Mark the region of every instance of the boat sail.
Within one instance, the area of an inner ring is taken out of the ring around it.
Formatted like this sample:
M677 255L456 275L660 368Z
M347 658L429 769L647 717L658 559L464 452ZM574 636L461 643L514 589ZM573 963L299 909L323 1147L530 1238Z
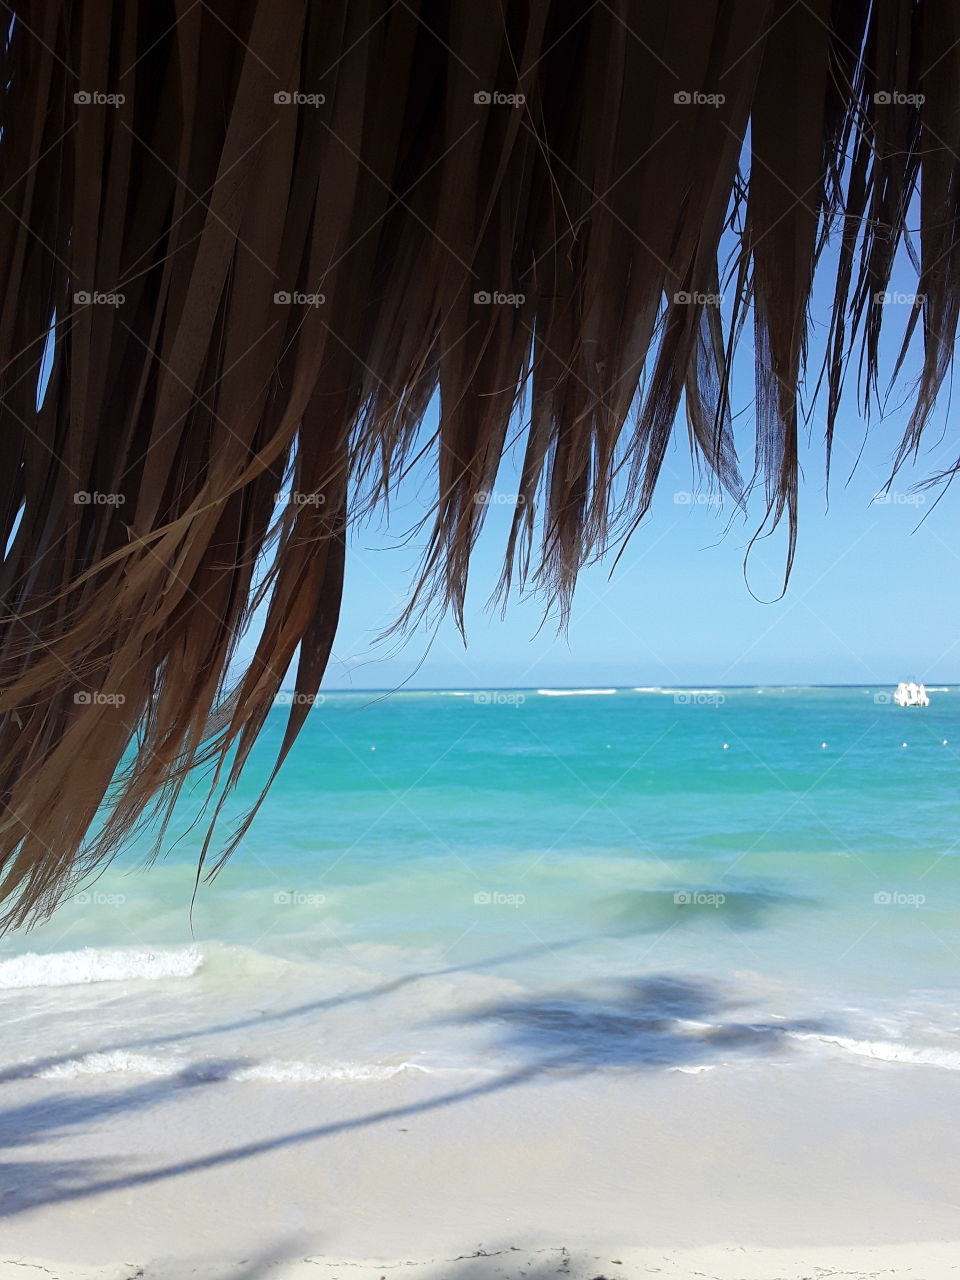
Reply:
M910 682L899 682L892 699L898 706L907 707L925 707L930 705L930 700L923 683Z

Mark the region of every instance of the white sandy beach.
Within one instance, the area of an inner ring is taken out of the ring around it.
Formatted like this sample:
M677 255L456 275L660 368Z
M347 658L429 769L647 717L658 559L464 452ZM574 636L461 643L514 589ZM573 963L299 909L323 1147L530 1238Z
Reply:
M21 1280L34 1274L50 1276L57 1280L180 1280L181 1276L202 1280L259 1280L380 1280L397 1272L410 1280L546 1280L557 1275L573 1280L615 1280L619 1277L657 1276L664 1280L697 1280L705 1276L715 1280L811 1280L829 1276L834 1280L872 1280L876 1277L911 1277L915 1280L952 1280L959 1270L957 1244L924 1243L900 1246L796 1249L747 1248L733 1244L697 1249L624 1249L618 1258L555 1247L508 1247L503 1250L445 1258L387 1259L334 1259L319 1255L279 1261L268 1254L222 1265L163 1264L141 1267L127 1263L92 1268L29 1258L0 1262L0 1280Z
M474 1082L403 1075L391 1081L274 1086L234 1081L138 1080L118 1088L109 1075L61 1082L34 1078L4 1082L3 1137L8 1163L3 1175L0 1278L50 1275L65 1280L208 1280L378 1277L398 1268L409 1277L529 1277L709 1276L721 1280L797 1280L825 1276L901 1276L927 1280L960 1275L960 1149L956 1141L956 1073L929 1067L892 1070L885 1064L820 1063L805 1069L686 1073Z

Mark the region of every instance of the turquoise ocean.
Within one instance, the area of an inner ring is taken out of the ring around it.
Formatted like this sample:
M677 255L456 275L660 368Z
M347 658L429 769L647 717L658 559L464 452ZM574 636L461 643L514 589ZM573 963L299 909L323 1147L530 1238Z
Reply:
M329 692L312 708L305 729L238 852L189 908L204 825L195 823L200 786L182 800L159 860L145 871L148 834L40 927L0 939L1 1073L59 1079L115 1074L266 1081L383 1081L405 1073L475 1076L672 1070L801 1071L830 1057L882 1071L957 1070L960 1060L960 688L931 688L928 709L897 708L887 688L744 688ZM282 737L287 708L277 705L225 816L223 831L256 799Z

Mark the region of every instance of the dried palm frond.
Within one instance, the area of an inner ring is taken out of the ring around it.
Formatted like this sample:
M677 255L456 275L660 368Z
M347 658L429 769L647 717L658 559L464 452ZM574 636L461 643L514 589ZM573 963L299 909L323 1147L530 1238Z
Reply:
M839 242L825 364L829 450L848 364L859 361L868 399L880 378L881 295L919 200L918 303L903 336L922 340L923 363L901 456L915 450L950 363L960 306L960 10L952 0L596 0L504 0L490 4L413 0L11 0L0 94L0 416L0 518L3 522L0 766L0 889L10 925L41 917L80 876L110 857L158 798L169 804L193 765L208 762L224 795L235 781L299 645L296 688L279 757L287 755L321 681L339 616L348 522L359 508L386 495L412 455L427 405L439 395L436 504L414 606L439 593L461 621L468 564L522 390L528 394L525 457L503 588L515 567L565 608L582 563L630 530L648 506L681 408L696 452L736 499L743 493L732 436L729 388L735 337L752 311L757 463L770 523L786 518L791 557L797 518L798 392L805 376L812 281L829 230ZM225 677L257 600L269 601L255 654L234 688ZM89 833L116 778L106 818ZM715 298L729 278L726 319ZM722 247L737 244L730 276Z

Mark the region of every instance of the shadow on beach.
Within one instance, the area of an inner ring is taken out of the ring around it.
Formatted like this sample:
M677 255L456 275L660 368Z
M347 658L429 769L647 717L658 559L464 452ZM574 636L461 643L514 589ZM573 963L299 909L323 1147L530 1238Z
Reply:
M575 993L491 1003L475 1009L456 1021L463 1023L485 1022L498 1030L498 1048L529 1059L539 1073L551 1070L582 1072L605 1067L644 1068L708 1066L720 1051L761 1051L773 1054L784 1048L784 1038L789 1032L825 1030L824 1023L812 1020L779 1020L767 1022L723 1020L738 1004L708 981L667 974L619 981L608 996L594 998Z
M566 992L475 1007L456 1019L456 1024L485 1023L493 1030L494 1048L509 1054L518 1065L481 1082L436 1093L430 1097L144 1169L117 1170L118 1161L33 1159L0 1163L0 1217L8 1217L41 1206L159 1182L208 1169L235 1164L276 1150L298 1147L337 1135L407 1118L541 1080L584 1075L605 1068L640 1071L665 1068L702 1067L723 1054L740 1051L776 1054L790 1031L826 1029L814 1021L745 1022L729 1016L737 1003L704 980L669 973L623 980L600 995ZM253 1059L188 1064L176 1075L111 1091L56 1091L31 1104L0 1108L0 1142L6 1150L52 1142L77 1129L119 1114L162 1108L182 1097L184 1089L223 1087L224 1076L234 1069L255 1065ZM374 998L422 975L411 975L352 996L317 1002L316 1009L344 999ZM8 1081L26 1074L21 1068L6 1075ZM308 1005L271 1016L291 1016Z

